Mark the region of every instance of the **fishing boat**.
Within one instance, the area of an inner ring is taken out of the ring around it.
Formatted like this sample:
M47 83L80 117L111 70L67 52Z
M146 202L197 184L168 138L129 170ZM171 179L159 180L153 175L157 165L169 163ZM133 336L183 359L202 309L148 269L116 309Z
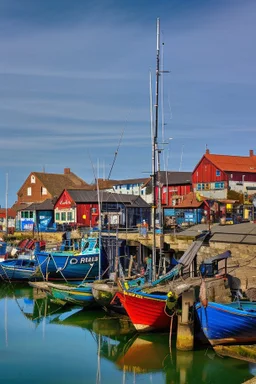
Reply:
M26 259L7 259L1 262L0 265L0 279L8 281L26 281L38 278L40 278L41 275L39 269L37 268L37 264L35 260L31 260L24 258Z
M256 302L244 301L236 301L231 303L225 304L210 302L205 306L201 303L197 303L196 306L197 317L199 321L204 334L212 346L218 345L237 344L252 343L256 342Z
M124 290L121 292L117 292L113 300L114 301L116 297L118 298L125 309L130 319L137 331L141 332L154 331L162 331L168 329L170 324L170 315L168 314L167 301L167 297L166 293L161 292L147 293L143 291L129 290Z
M117 302L113 303L112 302L116 294L120 289L120 285L114 280L110 280L103 281L99 280L95 280L92 285L92 292L96 302L102 307L106 310L113 311L117 310L118 312L125 313L120 307ZM135 278L128 278L124 279L124 286L127 288L137 288L141 286L144 286L145 282L145 278L143 276Z
M25 258L29 259L33 259L34 257L35 249L36 247L41 250L45 250L46 242L42 240L41 241L37 241L33 239L24 239L19 242L17 246L11 246L7 247L8 258L20 258L25 259Z
M54 297L54 299L61 300L67 303L87 307L98 306L93 296L92 291L92 283L86 283L78 285L70 284L61 284L47 283L50 291L50 295Z
M150 285L139 288L128 289L122 284L120 284L120 290L116 294L112 302L114 302L117 297L125 309L135 327L139 332L154 331L161 331L165 330L169 327L174 308L178 300L179 295L191 286L183 283L185 282L177 277L184 271L186 274L190 267L207 234L202 234L189 247L175 266L167 273L152 282ZM176 282L175 287L173 281L176 277ZM170 286L170 281L172 282Z
M99 277L99 268L103 273L107 268L107 257L103 247L99 246L99 237L89 237L86 239L82 239L81 247L80 251L69 250L51 251L40 251L36 250L35 255L41 272L45 280L70 280L74 281L76 280L80 281L86 279L91 281Z

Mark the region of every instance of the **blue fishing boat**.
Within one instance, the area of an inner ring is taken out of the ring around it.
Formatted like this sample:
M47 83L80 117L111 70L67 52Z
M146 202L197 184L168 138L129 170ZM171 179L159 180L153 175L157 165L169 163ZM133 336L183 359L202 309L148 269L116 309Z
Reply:
M71 284L67 284L63 285L59 284L48 283L48 287L50 288L50 294L56 299L64 301L68 303L73 304L79 305L84 307L95 306L97 305L92 293L92 283L86 283L78 285Z
M242 301L237 301L226 304L221 304L213 302L208 302L208 305L204 306L200 303L196 304L196 308L197 316L200 322L201 327L206 337L213 346L218 345L252 343L256 342L256 302Z
M106 270L108 262L106 254L103 248L99 244L99 237L90 237L86 239L82 239L81 247L81 251L70 251L66 250L54 251L35 251L35 255L41 272L43 276L46 280L85 280L94 280Z
M14 281L18 281L29 280L37 278L39 275L36 261L35 260L23 259L9 259L2 261L0 264L0 280Z

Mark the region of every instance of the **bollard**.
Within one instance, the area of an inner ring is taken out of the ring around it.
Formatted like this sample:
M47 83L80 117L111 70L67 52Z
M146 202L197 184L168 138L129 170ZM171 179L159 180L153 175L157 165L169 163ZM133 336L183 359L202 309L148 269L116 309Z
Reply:
M183 293L182 296L182 314L178 316L177 338L176 342L176 346L177 350L184 351L188 351L193 350L194 344L194 328L193 313L191 313L191 309L193 312L194 296L194 290L190 290Z

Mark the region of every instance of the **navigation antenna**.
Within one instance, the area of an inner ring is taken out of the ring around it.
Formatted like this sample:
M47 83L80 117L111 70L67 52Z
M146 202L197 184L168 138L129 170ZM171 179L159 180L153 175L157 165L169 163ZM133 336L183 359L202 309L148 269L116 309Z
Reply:
M115 152L114 157L109 173L107 180L109 180L114 166L118 153L122 140L124 133L124 128L121 134L117 148Z

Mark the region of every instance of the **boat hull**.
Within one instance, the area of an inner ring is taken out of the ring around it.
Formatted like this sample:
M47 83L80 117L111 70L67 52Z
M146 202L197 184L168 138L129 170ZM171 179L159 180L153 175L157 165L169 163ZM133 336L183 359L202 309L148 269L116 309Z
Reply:
M97 283L93 283L92 288L92 292L95 299L98 304L103 307L109 307L112 300L118 290L118 287L116 286L111 285L102 283L103 284L99 283L95 282Z
M89 280L93 280L97 278L99 273L99 254L96 253L89 256L81 255L76 255L72 253L68 252L53 252L52 254L46 253L35 254L42 274L47 280L61 280L65 279L70 280L81 280L85 278L85 277Z
M118 297L121 303L125 309L130 319L135 327L137 331L141 332L154 331L160 331L167 330L170 325L170 317L166 312L166 295L161 296L159 295L152 295L141 292L124 291L122 292L117 292L116 297Z
M27 281L33 279L37 277L37 269L34 262L26 259L23 260L19 259L8 259L6 260L1 262L0 265L0 279L4 280L17 281Z
M68 303L79 305L84 307L95 306L96 304L92 292L91 285L87 285L83 287L75 287L75 285L73 289L65 289L65 287L60 288L56 287L51 287L51 294L55 299L62 300Z
M116 283L114 281L110 280L106 281L107 280L103 281L95 281L92 286L92 291L95 299L98 303L100 306L108 308L109 307L114 307L111 303L115 295L120 289ZM131 288L137 288L145 283L145 279L142 277L138 277L140 278L132 279L125 279L124 284L125 285L126 289Z
M201 325L202 330L212 346L219 345L236 344L251 343L256 342L256 303L246 302L241 304L241 309L239 309L240 304L236 302L224 305L212 302L209 302L207 307L203 307L199 302L196 306L197 315Z

